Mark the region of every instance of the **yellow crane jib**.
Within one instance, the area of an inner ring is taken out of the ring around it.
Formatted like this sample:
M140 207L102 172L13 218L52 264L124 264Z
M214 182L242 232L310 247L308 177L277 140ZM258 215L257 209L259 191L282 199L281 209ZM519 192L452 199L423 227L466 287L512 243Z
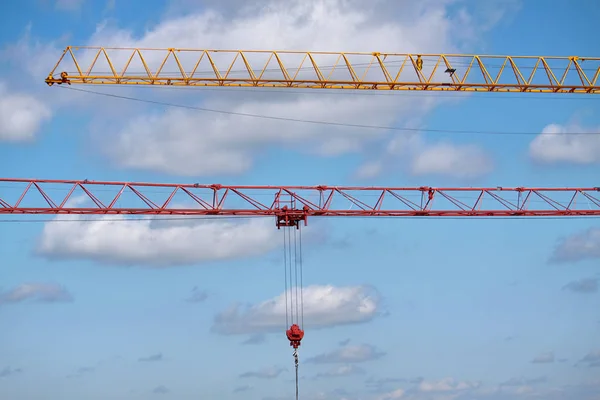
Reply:
M556 93L600 94L600 57L480 55L458 54L419 54L372 52L327 52L255 50L230 50L154 48L74 47L68 46L45 80L48 85L61 84L148 85L164 86L235 87L370 90L410 90L433 91Z

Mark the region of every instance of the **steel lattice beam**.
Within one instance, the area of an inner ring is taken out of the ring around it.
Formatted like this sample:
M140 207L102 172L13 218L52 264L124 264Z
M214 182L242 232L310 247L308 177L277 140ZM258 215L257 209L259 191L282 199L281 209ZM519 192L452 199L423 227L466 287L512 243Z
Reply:
M432 54L328 52L186 49L151 49L68 46L46 79L48 85L67 83L79 84L141 85L296 88L370 90L409 90L434 91L556 93L600 94L600 58L571 56L516 56L445 54Z
M0 214L37 214L156 215L275 216L279 225L294 226L310 217L324 216L453 217L536 217L600 216L600 187L576 188L443 188L421 187L341 187L319 186L241 186L120 182L22 179L0 178Z

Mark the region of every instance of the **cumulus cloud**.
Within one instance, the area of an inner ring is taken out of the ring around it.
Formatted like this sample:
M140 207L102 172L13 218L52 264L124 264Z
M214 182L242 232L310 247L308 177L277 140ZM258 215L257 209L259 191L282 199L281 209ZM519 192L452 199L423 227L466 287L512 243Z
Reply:
M600 350L595 350L591 351L582 358L578 363L579 364L583 364L588 366L589 367L600 367Z
M51 259L90 259L116 265L143 265L151 267L166 267L204 262L257 256L267 253L281 244L272 219L255 219L240 221L190 220L186 221L158 220L129 220L123 216L108 216L91 220L74 215L60 217L74 221L69 223L57 222L49 222L45 224L38 247L39 254Z
M187 301L192 303L196 303L203 302L208 298L208 294L205 290L201 290L197 287L194 287L190 295L186 300Z
M529 149L529 155L535 161L543 163L562 163L585 164L593 164L600 163L600 127L585 128L577 124L562 125L556 124L551 124L544 127L541 134L536 137L530 144ZM575 135L571 133L586 133L582 135Z
M244 345L252 345L261 344L265 342L266 340L266 335L261 333L252 335L246 340L241 343Z
M383 394L378 397L378 400L393 400L400 399L404 398L405 394L405 390L400 388L401 389L396 389L392 391Z
M78 368L72 373L68 375L67 374L67 378L78 378L85 375L89 374L95 371L97 369L94 367L82 367Z
M528 386L537 384L546 383L548 380L546 376L542 376L540 377L533 378L517 377L513 377L506 381L501 383L500 386L508 386L512 387L519 386Z
M598 282L600 279L596 278L585 278L577 281L573 281L563 286L563 290L566 290L577 293L582 293L586 294L598 292Z
M244 392L248 391L252 389L252 386L248 385L240 385L242 386L238 386L233 389L233 392L236 393Z
M50 119L52 115L50 108L36 97L25 93L15 92L9 91L6 85L0 81L0 141L15 142L28 142L33 140L44 122Z
M306 362L311 363L325 364L332 363L359 363L374 360L383 357L385 353L376 349L373 345L362 344L360 345L348 345L337 349L330 352L321 354L313 357L308 358Z
M577 233L562 239L555 248L550 261L559 263L580 261L588 259L595 259L600 258L600 228L591 228L587 230L579 233Z
M162 385L159 386L153 389L152 393L157 394L166 394L170 392L170 390L166 387Z
M349 364L337 366L325 372L319 373L314 377L317 379L326 378L341 377L353 375L361 375L365 373L363 369L355 365Z
M453 177L466 179L479 177L487 174L493 170L493 163L490 156L487 151L476 145L460 145L442 142L428 146L424 146L422 150L414 158L412 164L412 170L413 174L418 175L435 174L433 175L449 175Z
M432 400L447 400L461 398L465 395L471 394L481 387L481 383L468 381L457 380L454 378L449 377L438 380L421 380L414 386L407 389L400 388L390 391L379 396L378 400L408 399L413 400L419 400L423 399ZM476 398L481 398L484 396L479 396Z
M455 144L448 141L433 142L425 140L421 135L413 133L411 134L398 134L392 137L386 147L383 155L378 156L376 160L366 162L357 169L355 173L356 178L369 179L375 177L398 165L400 160L407 165L403 167L409 173L415 176L436 175L442 175L463 180L471 180L482 177L490 173L494 167L494 161L491 153L479 145L471 144Z
M452 1L397 2L390 0L376 2L298 0L285 2L275 1L261 4L245 3L234 12L213 2L202 8L187 7L185 16L170 14L140 36L132 30L122 29L108 23L99 25L87 45L130 47L170 47L195 48L200 43L207 48L253 48L362 51L455 52L479 42L480 35L496 23L505 8L504 3L493 7L475 7L468 11L451 7ZM104 151L113 161L122 166L189 176L204 176L214 174L239 174L252 167L267 147L278 146L328 157L365 150L370 144L390 141L390 131L373 130L255 119L225 114L214 114L195 111L171 110L164 114L163 109L123 120L118 118L96 120L93 130L101 132L104 140L107 132L114 132L114 138ZM225 90L208 92L197 89L195 100L201 92L202 100L196 103L203 107L236 112L315 120L334 121L358 124L416 126L443 99L414 93L409 96L335 95L320 95L315 91L307 95L270 91L268 97L252 91L240 91L234 96L227 96ZM409 172L472 175L483 162L489 168L481 149L460 145L433 145L428 152L443 152L442 160L452 168L420 161ZM160 95L183 98L191 91L165 91ZM359 175L378 173L378 166L372 165L363 168ZM158 59L147 53L146 61L157 66ZM126 60L115 55L113 61L120 67ZM428 70L434 66L428 60L424 68ZM84 61L92 59L89 54L79 60ZM143 98L153 97L146 90ZM414 154L415 160L422 160L419 154Z
M381 132L356 128L343 128L331 126L308 126L302 123L235 117L229 115L209 116L203 113L178 110L169 110L161 113L140 116L128 122L115 138L118 143L107 150L116 162L125 167L160 171L187 176L204 176L218 174L236 175L246 171L252 167L258 154L267 146L277 145L289 149L295 149L322 156L336 156L362 150L364 143L382 138ZM392 125L397 115L395 110L413 108L415 103L402 98L392 101L383 97L366 101L360 96L336 99L334 108L330 99L326 96L304 97L297 99L283 98L271 102L255 100L251 102L207 100L204 106L216 109L229 109L235 112L321 121L343 121L351 123ZM301 147L297 146L299 140L305 144ZM198 127L202 127L202 132L198 132Z
M255 371L250 371L243 373L238 376L241 378L251 378L270 379L274 379L278 377L282 372L286 371L286 369L282 367L268 367L270 368L265 368Z
M553 363L555 360L555 356L553 351L542 353L532 359L531 363L542 364Z
M304 288L303 297L305 325L313 329L338 325L362 323L370 321L378 315L380 303L378 293L372 288L368 286L355 286L337 287L330 285L321 286L313 285ZM279 331L286 314L286 296L285 292L278 296L258 304L245 306L236 303L215 316L212 331L220 334L229 335Z
M383 388L387 388L391 385L394 385L402 383L419 384L425 379L422 377L418 377L409 379L403 378L390 378L392 377L384 378L377 378L371 377L365 381L366 386L371 387L380 392L384 392Z
M0 370L0 378L6 378L13 375L17 374L22 373L22 369L18 368L12 368L8 366Z
M69 302L73 301L73 297L66 288L60 285L52 283L25 283L15 287L15 288L0 293L0 304L11 304L24 302L28 301L42 303L48 303Z
M417 386L421 392L455 392L475 389L480 386L480 382L458 381L453 378L445 378L438 381L423 381Z
M161 361L163 360L163 356L162 353L158 353L158 354L151 355L146 357L139 358L138 361L141 362L156 362Z

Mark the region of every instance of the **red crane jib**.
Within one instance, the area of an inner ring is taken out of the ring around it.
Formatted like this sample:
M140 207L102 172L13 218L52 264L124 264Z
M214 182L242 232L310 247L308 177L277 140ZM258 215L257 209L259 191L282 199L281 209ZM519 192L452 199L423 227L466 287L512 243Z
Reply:
M299 347L304 336L304 331L296 324L292 324L290 328L286 332L287 337L290 341L290 346L296 349Z
M277 226L296 226L312 217L352 217L551 217L600 216L600 187L553 188L549 187L489 187L471 188L449 187L437 188L427 187L278 186L178 184L158 183L0 178L0 214L36 214L137 215L275 216ZM84 201L70 202L74 197L80 197ZM188 204L183 208L174 204Z

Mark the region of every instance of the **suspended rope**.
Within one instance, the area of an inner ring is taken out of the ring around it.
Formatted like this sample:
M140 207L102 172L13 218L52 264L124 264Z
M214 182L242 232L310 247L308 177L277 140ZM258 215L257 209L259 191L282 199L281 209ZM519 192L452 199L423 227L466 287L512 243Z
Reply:
M284 228L284 267L286 314L286 328L289 327L286 331L286 336L290 342L290 346L294 349L293 355L294 359L296 379L296 400L298 400L299 386L298 365L299 367L298 354L298 349L304 336L303 326L304 326L303 290L302 243L302 235L300 224L289 226Z

